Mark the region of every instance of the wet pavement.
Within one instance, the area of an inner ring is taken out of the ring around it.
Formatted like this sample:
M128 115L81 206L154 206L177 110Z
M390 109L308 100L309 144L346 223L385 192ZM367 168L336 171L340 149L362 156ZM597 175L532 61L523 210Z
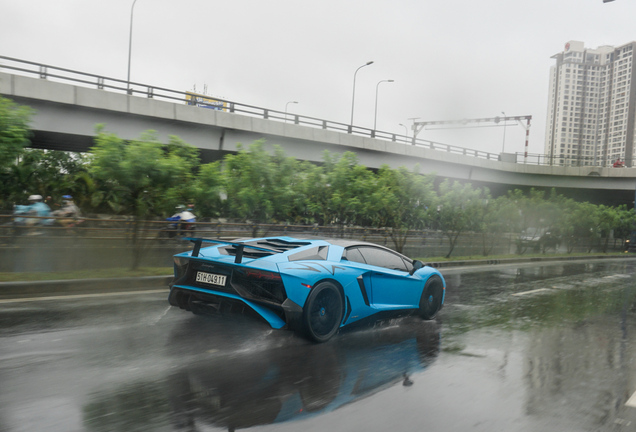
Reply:
M105 293L61 299L0 300L0 431L214 431L247 429L251 431L384 431L388 430L459 431L636 431L636 409L626 405L636 388L636 260L624 259L547 264L524 264L443 270L448 285L446 305L434 323L412 317L383 322L372 328L362 328L344 332L326 344L314 345L288 331L275 331L250 317L233 315L197 316L167 305L167 292Z

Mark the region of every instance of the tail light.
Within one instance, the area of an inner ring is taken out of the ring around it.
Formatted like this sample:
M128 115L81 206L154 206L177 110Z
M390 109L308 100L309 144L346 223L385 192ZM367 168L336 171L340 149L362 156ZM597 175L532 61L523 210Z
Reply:
M174 268L175 280L177 280L183 277L186 273L189 260L188 258L182 257L174 257Z
M244 273L247 278L260 280L265 281L281 281L282 279L281 275L278 273L259 270L249 269L245 269Z
M284 302L287 297L281 275L277 272L273 272L247 268L235 269L232 276L232 285L237 291L241 295L248 298L280 304Z

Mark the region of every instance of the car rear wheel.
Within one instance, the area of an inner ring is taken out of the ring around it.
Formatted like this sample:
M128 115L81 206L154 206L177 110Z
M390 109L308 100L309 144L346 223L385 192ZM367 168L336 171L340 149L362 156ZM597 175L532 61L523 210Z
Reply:
M420 315L427 320L434 319L441 308L443 295L443 284L441 278L436 275L432 275L427 281L423 290L419 306Z
M343 300L339 290L332 282L321 282L312 289L306 302L303 313L303 321L305 333L311 340L318 342L324 342L328 340L338 331L343 315Z

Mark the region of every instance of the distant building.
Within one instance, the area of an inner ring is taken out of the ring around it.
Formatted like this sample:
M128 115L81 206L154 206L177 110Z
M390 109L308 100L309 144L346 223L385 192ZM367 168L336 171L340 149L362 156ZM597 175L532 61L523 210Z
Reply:
M635 69L636 41L618 47L602 46L595 49L584 48L584 42L570 41L565 44L564 51L553 56L557 63L550 68L550 84L546 127L545 154L552 158L552 162L557 165L578 165L612 166L619 157L626 166L634 166L634 138L636 114L636 96Z

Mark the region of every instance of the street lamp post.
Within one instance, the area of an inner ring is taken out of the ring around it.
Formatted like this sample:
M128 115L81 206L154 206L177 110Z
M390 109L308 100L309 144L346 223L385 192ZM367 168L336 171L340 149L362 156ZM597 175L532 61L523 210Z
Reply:
M409 121L410 119L413 123L412 129L413 131L412 145L416 145L416 130L415 121L421 118L418 117L416 118L408 118Z
M408 127L405 125L401 123L399 125L405 128L405 143L408 143Z
M132 5L131 8L130 23L129 42L128 63L127 82L127 93L131 95L130 80L131 55L132 42L133 20L133 15L134 7L136 3L137 0L134 0Z
M503 140L502 149L502 153L504 153L505 145L506 127L506 116L505 112L502 111L502 113L504 117L504 127Z
M287 121L287 117L288 105L291 104L298 104L298 101L290 101L286 103L285 110L285 124Z
M357 68L354 74L353 83L353 90L352 101L351 116L350 127L350 131L351 133L351 128L353 125L354 106L355 98L355 90L356 76L358 71L362 68L370 65L374 63L373 61L370 61L365 64Z
M375 106L374 125L373 130L375 131L376 129L377 119L377 115L378 95L378 91L380 83L384 82L388 82L390 83L395 81L391 79L389 80L382 80L377 83L376 87Z

